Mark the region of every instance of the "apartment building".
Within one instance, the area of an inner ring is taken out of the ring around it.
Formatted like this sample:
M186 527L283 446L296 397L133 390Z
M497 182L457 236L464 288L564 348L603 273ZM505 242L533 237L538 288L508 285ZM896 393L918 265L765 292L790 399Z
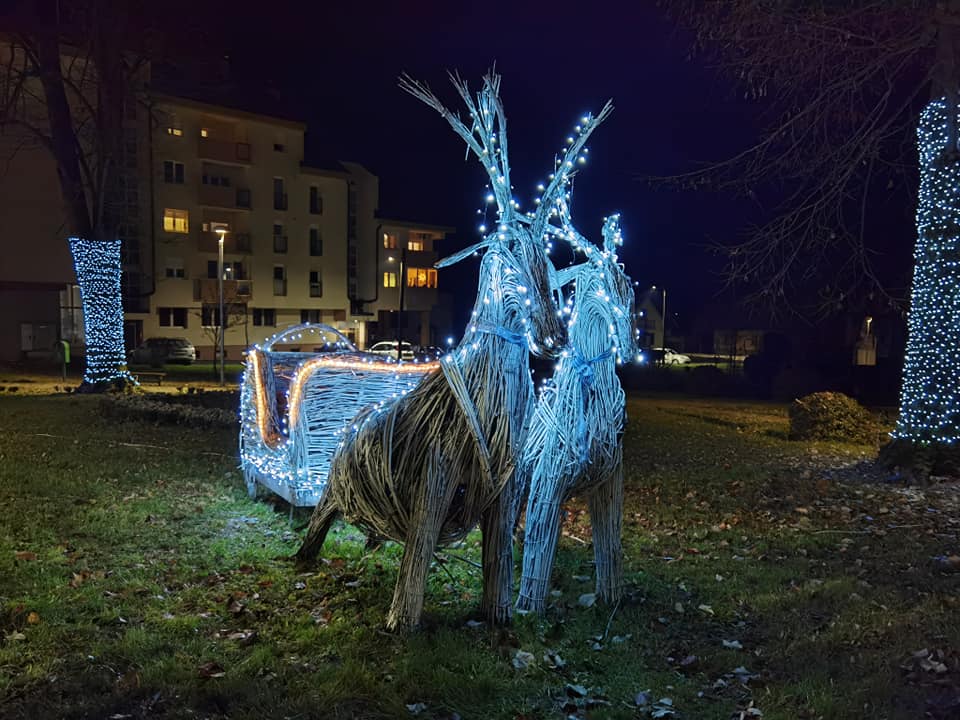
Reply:
M238 360L245 348L294 323L321 322L334 326L362 347L399 332L403 338L426 346L450 328L433 326L431 311L437 300L436 246L453 228L378 219L379 183L375 175L356 163L338 163L329 168L304 165L304 123L153 93L147 106L131 107L127 117L124 186L127 220L121 227L126 343L130 349L149 337L185 337L197 347L200 359L212 359L219 329L219 244L222 237L225 341L227 360ZM82 323L78 323L78 296L65 240L55 166L40 147L11 160L0 195L3 229L20 246L15 269L0 274L0 332L8 347L0 359L19 359L32 349L47 349L58 336L73 340L82 353Z

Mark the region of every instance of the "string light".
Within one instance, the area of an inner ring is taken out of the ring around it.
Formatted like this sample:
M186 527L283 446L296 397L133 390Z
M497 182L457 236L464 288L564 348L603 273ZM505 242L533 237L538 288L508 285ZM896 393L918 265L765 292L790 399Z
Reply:
M90 240L75 237L68 240L73 259L76 277L80 287L84 324L86 363L83 381L85 385L98 385L119 381L135 382L127 370L123 333L123 313L121 295L121 260L119 239L110 241Z
M955 443L960 436L960 358L956 353L960 345L960 254L958 250L958 229L960 225L960 164L952 155L958 149L947 147L951 139L947 121L947 103L942 99L931 102L922 113L918 128L918 139L921 173L917 220L918 237L915 250L915 263L899 416L893 438L922 443Z

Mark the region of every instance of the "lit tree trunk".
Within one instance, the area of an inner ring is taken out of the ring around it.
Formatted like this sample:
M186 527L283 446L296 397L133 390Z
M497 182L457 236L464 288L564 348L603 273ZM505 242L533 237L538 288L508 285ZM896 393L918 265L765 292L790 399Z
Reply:
M122 136L122 111L124 90L123 61L118 47L111 47L109 26L111 3L103 3L92 43L94 51L91 55L97 74L97 147L99 161L95 174L85 185L81 162L82 150L76 134L64 83L55 7L45 6L49 14L37 37L37 57L46 104L52 147L71 237L69 242L82 299L85 332L86 360L83 387L87 389L105 389L115 382L128 381L123 336L123 317L120 277L120 244L117 235L118 201L117 188L118 180L117 163Z
M940 6L943 12L938 29L937 66L932 100L922 114L918 128L920 179L917 215L917 238L900 411L893 441L883 454L887 462L912 468L923 474L945 472L956 467L958 455L954 449L960 437L960 322L960 167L958 145L957 23L960 19L960 0L950 0Z

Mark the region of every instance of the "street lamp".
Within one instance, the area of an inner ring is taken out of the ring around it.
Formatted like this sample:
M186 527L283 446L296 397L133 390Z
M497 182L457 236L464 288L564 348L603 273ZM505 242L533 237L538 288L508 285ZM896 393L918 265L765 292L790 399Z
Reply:
M224 268L224 240L227 230L223 227L217 227L216 232L218 236L218 286L219 308L219 375L220 385L224 386L225 382L224 378L225 336L226 322L225 324L224 301L224 288L223 284Z
M396 325L397 358L398 362L402 359L400 331L401 318L404 307L404 294L406 283L405 273L406 257L406 245L400 250L399 269L399 298L398 311ZM388 256L388 262L394 262L395 260L393 256Z
M667 347L667 309L666 302L667 292L664 287L662 290L662 320L663 328L662 347ZM657 285L651 286L651 291L657 291Z

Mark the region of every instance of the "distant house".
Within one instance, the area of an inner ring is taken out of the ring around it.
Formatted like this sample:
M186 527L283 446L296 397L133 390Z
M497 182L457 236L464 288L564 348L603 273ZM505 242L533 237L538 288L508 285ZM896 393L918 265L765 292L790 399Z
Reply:
M713 333L713 353L724 357L735 356L743 357L761 352L763 348L764 330L756 329L715 329Z
M664 325L662 312L657 302L660 298L650 293L644 293L637 298L636 311L636 326L639 332L638 343L640 348L664 347Z

